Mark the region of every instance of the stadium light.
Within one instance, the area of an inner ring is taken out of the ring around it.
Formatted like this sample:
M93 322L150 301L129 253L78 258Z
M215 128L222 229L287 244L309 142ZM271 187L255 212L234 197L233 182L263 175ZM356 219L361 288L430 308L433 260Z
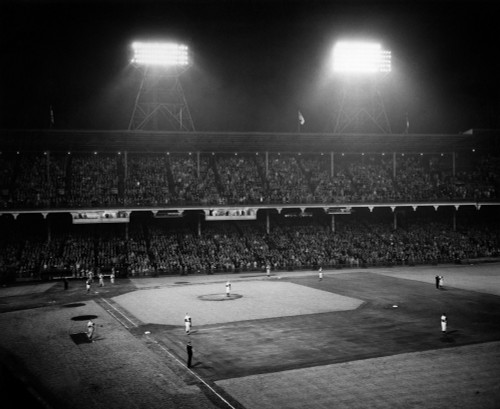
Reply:
M191 63L187 46L176 42L156 41L135 41L130 45L133 52L131 63L142 75L128 129L133 130L160 130L195 131L194 124L187 103L180 80L180 75L190 68Z
M333 71L339 73L354 73L365 74L386 73L391 71L391 52L383 49L379 43L375 43L355 41L340 41L335 44L333 51Z
M171 66L186 66L189 64L188 51L188 47L182 44L161 42L134 42L132 45L132 49L134 53L131 62L139 65L160 66L168 67Z

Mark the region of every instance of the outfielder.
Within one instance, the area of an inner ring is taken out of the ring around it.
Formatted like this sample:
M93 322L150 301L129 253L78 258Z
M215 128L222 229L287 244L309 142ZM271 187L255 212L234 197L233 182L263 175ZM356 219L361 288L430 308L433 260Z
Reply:
M442 333L445 334L446 334L447 330L447 317L445 313L443 313L441 317L441 325Z
M226 286L226 296L229 297L230 297L231 288L231 284L230 281L227 281Z

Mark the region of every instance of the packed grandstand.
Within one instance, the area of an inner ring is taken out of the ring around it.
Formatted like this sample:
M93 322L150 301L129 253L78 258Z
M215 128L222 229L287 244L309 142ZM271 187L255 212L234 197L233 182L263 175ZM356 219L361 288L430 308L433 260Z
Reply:
M399 135L395 144L393 135L348 137L312 136L309 144L303 144L309 135L239 135L246 142L237 144L227 135L190 135L179 141L183 135L124 133L119 136L95 132L89 137L71 131L37 134L20 132L17 138L10 133L3 136L0 158L0 225L1 229L0 268L3 281L35 280L62 277L85 278L90 271L132 276L254 271L308 269L322 266L327 268L448 263L500 255L500 237L498 225L500 159L496 134L434 137ZM90 222L86 218L105 213L105 217L123 217L122 223ZM208 215L219 215L218 221L209 221Z

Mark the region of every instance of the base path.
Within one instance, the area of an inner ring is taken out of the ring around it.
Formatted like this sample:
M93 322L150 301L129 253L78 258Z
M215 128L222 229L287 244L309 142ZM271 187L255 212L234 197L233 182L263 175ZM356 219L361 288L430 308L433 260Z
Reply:
M129 311L135 317L145 323L172 325L182 325L184 316L187 311L193 319L193 325L203 325L261 319L349 310L356 309L364 302L357 299L299 285L288 282L272 280L268 281L245 281L233 283L231 297L226 297L225 290L225 284L216 283L167 287L145 290L144 297L138 296L138 291L114 297L113 300Z

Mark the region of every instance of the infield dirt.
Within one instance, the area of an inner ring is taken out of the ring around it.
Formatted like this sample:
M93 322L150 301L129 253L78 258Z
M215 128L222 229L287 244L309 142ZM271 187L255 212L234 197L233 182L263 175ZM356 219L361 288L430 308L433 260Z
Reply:
M81 408L225 408L322 408L411 408L500 408L500 296L494 293L500 286L499 265L478 265L376 270L325 271L323 280L319 281L315 272L284 273L267 279L264 274L169 277L122 280L86 295L83 281L74 281L66 291L61 283L8 287L0 290L2 379L5 391L17 407L26 400L26 407ZM95 343L75 342L75 334L85 332L85 317L93 316L98 327ZM242 297L226 302L201 300L207 294L224 293L223 285L229 277L233 285L232 292ZM190 371L185 365L185 345L189 337L194 347L194 366ZM181 321L187 310L193 318L193 333L187 337ZM441 335L438 319L443 311L449 316L449 334ZM432 278L438 273L445 275L445 288L437 291ZM345 301L350 308L335 308Z

